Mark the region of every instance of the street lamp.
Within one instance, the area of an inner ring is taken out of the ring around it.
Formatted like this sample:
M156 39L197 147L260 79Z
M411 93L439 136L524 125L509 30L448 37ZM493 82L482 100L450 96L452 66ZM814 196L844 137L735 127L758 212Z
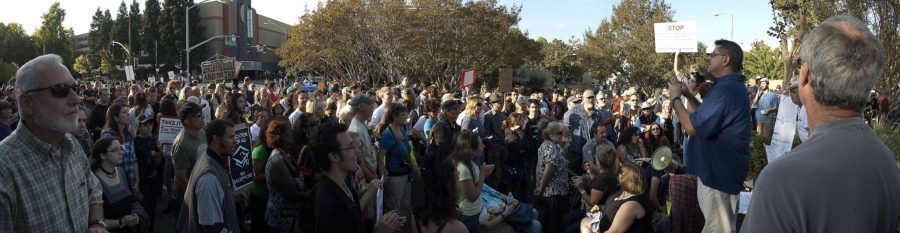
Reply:
M126 61L126 63L131 64L131 61L128 60L131 59L131 53L129 49L121 43L116 41L111 41L110 44L115 44L120 46L126 52L126 56L129 57L125 59Z
M734 41L733 36L733 27L734 13L731 13L730 16L730 40ZM717 12L718 13L714 13L713 16L716 17L720 16L721 14Z
M272 21L268 21L263 24L265 25L271 25L275 27L283 30L283 33L285 37L285 42L287 41L288 35L286 31L286 28L279 26L278 25L271 22Z
M190 9L198 6L201 4L212 1L223 3L225 2L218 0L205 0L190 6L185 6L185 65L185 69L188 77L191 77L189 65L190 59L190 51L192 47L190 45L189 35L190 35L189 25ZM208 40L199 44L203 44L209 41ZM218 38L217 36L213 38Z

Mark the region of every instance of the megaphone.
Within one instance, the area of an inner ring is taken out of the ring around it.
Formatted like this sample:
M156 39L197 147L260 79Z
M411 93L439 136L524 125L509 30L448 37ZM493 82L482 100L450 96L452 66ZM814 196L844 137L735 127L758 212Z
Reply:
M654 169L658 170L662 170L669 166L672 161L672 150L668 147L664 146L659 148L653 153L651 161L651 165Z

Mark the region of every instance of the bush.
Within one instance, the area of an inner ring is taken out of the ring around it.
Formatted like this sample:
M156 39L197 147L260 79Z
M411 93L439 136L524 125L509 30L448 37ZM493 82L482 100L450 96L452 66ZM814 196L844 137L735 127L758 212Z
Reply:
M758 135L754 132L751 132L750 150L751 156L749 164L749 168L747 176L749 178L755 178L762 170L766 166L768 162L766 152L764 145L764 138Z
M880 121L874 124L873 128L876 134L889 149L893 152L898 168L900 168L900 128L888 124L883 121Z

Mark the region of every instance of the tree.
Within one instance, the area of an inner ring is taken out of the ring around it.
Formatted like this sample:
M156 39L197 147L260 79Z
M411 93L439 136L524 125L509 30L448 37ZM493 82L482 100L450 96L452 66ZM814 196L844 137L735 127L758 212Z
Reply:
M895 1L869 0L844 0L834 1L812 0L769 0L773 10L774 25L769 29L769 34L780 39L780 45L784 67L784 86L789 85L789 78L796 69L793 63L798 56L804 34L815 25L834 15L850 14L867 23L870 29L881 42L884 49L885 61L880 82L876 86L876 90L888 97L894 105L884 109L887 110L900 108L899 102L896 95L890 94L900 80L900 49L900 4Z
M142 19L139 6L137 0L132 0L128 17L129 21L129 31L130 29L129 38L127 41L129 46L130 46L129 50L132 52L132 56L136 58L140 56L140 51L143 49L142 44L141 35L141 31Z
M110 48L111 36L113 28L113 21L109 10L102 11L98 7L92 19L89 35L91 51L91 55L89 59L92 65L91 68L100 66L101 62L101 57L108 53Z
M113 25L113 29L111 35L112 41L120 43L126 47L128 47L129 31L130 33L129 27L127 6L123 0L120 5ZM128 55L125 49L121 46L117 44L109 45L112 58L111 62L113 66L124 65L130 61L127 57Z
M654 44L653 23L671 22L674 13L670 10L670 6L661 0L624 0L613 6L613 15L609 18L602 21L596 31L585 33L585 43L579 56L589 63L588 67L594 77L598 77L598 81L615 76L617 85L635 86L646 92L653 88L663 86L668 77L674 76L673 65L673 56L669 54L656 53Z
M745 71L741 72L749 77L754 77L758 75L762 77L772 79L783 78L784 71L784 67L782 62L781 53L778 48L771 48L762 41L754 41L749 52L745 53L743 65Z
M104 74L109 75L112 70L111 57L112 56L108 54L110 53L104 53L104 55L100 57L101 62L99 67L101 74Z
M159 26L159 39L157 44L159 53L159 62L165 66L160 68L162 72L176 70L175 65L179 64L180 52L179 48L175 46L175 41L179 38L175 32L175 23L180 21L172 18L170 12L177 8L178 8L178 0L165 0L162 11L159 15L157 22ZM183 36L181 37L183 41Z
M292 73L311 72L330 77L335 81L347 83L366 83L370 85L382 85L397 82L400 75L407 75L415 81L428 81L448 91L459 88L458 78L462 69L476 67L480 81L496 77L499 67L518 67L539 56L539 45L515 27L519 20L520 7L508 8L500 5L494 0L463 2L459 0L375 1L355 0L351 1L330 1L321 5L317 11L304 15L297 26L292 29L287 42L275 51L281 59L279 64Z
M160 31L158 20L160 17L161 10L159 1L155 0L146 0L145 5L141 28L141 47L145 51L151 54L154 58L154 63L153 61L154 68L158 68L155 62L158 59L156 53L157 48L153 46L157 44L160 37Z
M66 66L71 66L74 59L72 56L74 49L74 45L71 38L75 36L71 28L65 29L62 24L66 15L65 10L61 9L59 2L55 2L41 18L43 19L41 26L35 31L34 38L34 45L42 54L53 53L58 55L63 59Z
M539 67L544 68L550 71L555 72L558 77L558 82L567 83L574 81L577 82L583 72L582 68L577 64L577 55L576 51L577 41L573 41L569 43L564 42L558 39L555 39L549 42L544 41L543 47L541 51L543 58Z
M75 62L73 66L73 70L74 70L83 76L90 73L92 67L91 63L87 57L83 54L81 55L75 59Z
M0 55L0 60L10 62L16 64L23 64L35 56L35 49L33 40L31 36L27 35L25 31L20 24L14 23L7 24L0 23L0 48L3 48L3 52Z

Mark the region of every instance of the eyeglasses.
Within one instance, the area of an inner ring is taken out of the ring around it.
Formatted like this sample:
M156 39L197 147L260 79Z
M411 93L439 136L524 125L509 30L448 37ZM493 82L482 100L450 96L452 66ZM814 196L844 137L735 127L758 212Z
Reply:
M120 145L120 147L105 151L108 153L122 153L124 151L122 147Z
M59 98L64 98L68 97L71 92L78 93L78 86L74 84L69 84L59 83L61 84L56 84L48 87L29 90L24 93L29 93L47 90L50 90L52 96Z

